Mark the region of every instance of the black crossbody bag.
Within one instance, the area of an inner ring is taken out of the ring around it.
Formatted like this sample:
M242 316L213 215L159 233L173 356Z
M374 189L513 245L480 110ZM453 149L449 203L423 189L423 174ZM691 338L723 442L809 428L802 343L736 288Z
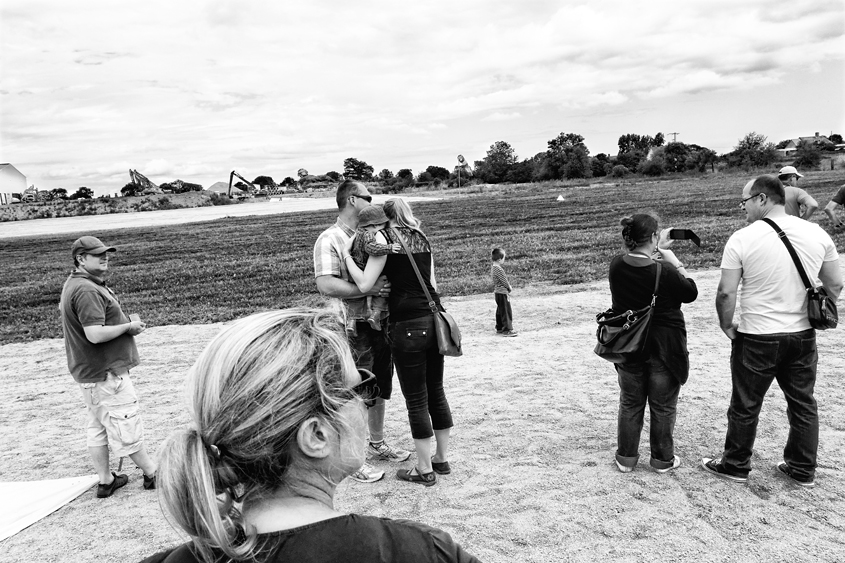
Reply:
M822 286L814 287L811 283L797 253L783 230L771 219L763 218L776 232L786 247L797 269L808 294L807 314L811 326L818 330L823 330L836 328L838 321L838 313L836 303Z
M659 285L662 265L657 261L656 276L652 298L649 306L636 311L629 310L617 315L611 308L595 316L598 324L596 333L597 343L594 349L595 354L612 363L625 363L639 360L643 354L647 342Z

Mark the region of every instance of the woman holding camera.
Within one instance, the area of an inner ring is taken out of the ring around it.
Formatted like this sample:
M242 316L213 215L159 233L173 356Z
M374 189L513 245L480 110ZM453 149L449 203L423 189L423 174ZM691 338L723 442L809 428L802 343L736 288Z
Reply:
M248 561L253 563L379 561L478 563L444 532L416 522L341 513L333 507L337 485L363 465L367 443L367 418L363 395L376 376L366 371L356 369L340 316L325 310L291 309L254 314L227 327L205 348L188 375L188 395L191 401L191 425L173 434L164 446L158 471L160 500L171 521L192 538L191 542L145 559L143 563L209 563L221 561Z
M674 454L673 433L680 387L687 379L689 370L685 323L680 304L693 302L699 294L696 285L669 247L673 241L666 239L669 229L659 232L657 219L650 214L636 214L621 220L625 252L611 260L609 275L613 311L617 314L646 307L651 303L657 271L657 262L661 263L661 274L646 348L642 356L635 361L615 364L620 388L616 465L621 472L632 472L639 458L638 450L646 402L650 408L650 465L659 473L665 473L680 466L680 458Z

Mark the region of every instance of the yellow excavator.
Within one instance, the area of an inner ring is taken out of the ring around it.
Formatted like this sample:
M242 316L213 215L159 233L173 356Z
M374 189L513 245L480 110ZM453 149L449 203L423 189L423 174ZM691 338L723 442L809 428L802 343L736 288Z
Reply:
M163 193L163 190L157 185L136 170L129 169L130 178L132 183L140 187L142 194L146 195Z
M252 196L252 194L258 191L258 188L251 182L236 172L237 171L231 170L228 188L228 196L232 199L232 193L233 181L234 177L238 178L249 187L247 194L249 195L240 195L237 199L247 199Z

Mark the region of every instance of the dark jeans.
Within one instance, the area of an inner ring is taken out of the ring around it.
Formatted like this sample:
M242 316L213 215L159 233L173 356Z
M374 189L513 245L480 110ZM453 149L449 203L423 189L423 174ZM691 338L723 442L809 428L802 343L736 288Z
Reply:
M416 439L425 439L433 436L433 430L443 430L453 427L452 417L443 386L444 358L438 351L433 315L394 323L390 327L390 337L397 374L407 407L412 437Z
M376 376L376 383L375 396L386 400L390 399L392 393L393 363L390 347L385 335L384 329L387 322L382 321L382 331L375 331L365 320L356 322L357 336L349 338L349 343L356 363L356 367L371 370Z
M680 384L664 363L657 357L649 357L647 361L634 363L616 364L620 389L620 400L618 418L618 445L616 457L620 464L629 467L635 466L639 457L638 450L643 423L645 406L648 401L650 409L650 430L651 466L660 469L671 467L674 460L674 446L673 435Z
M765 395L775 378L786 399L788 420L790 429L782 457L798 480L812 480L815 472L819 434L817 406L813 394L816 377L817 355L815 331L810 329L802 332L761 335L738 334L732 345L731 359L732 395L728 414L728 426L722 463L729 472L744 476L750 472L752 451L755 440L759 416Z
M509 295L496 293L494 295L497 306L496 315L496 323L495 327L498 333L499 332L507 330L509 331L513 329L512 324L512 311L509 298Z

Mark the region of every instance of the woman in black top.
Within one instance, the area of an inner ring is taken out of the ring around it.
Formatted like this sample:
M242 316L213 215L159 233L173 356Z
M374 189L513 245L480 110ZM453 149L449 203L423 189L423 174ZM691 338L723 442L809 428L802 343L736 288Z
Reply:
M338 563L352 561L435 563L478 563L476 558L462 550L446 532L410 521L339 513L332 506L337 485L364 463L367 440L367 417L362 394L376 376L365 370L356 370L341 317L326 310L290 309L256 314L240 320L223 330L203 351L188 375L188 392L191 402L191 426L173 434L163 448L158 472L160 501L173 523L193 541L145 559L143 563L216 563L222 561L248 561L252 563Z
M358 269L348 253L353 241L349 241L343 258L350 274L362 292L368 291L383 271L391 285L389 300L389 337L397 374L406 404L418 460L414 468L397 470L397 478L429 486L436 484L436 474L447 474L451 472L448 460L448 449L452 418L443 386L444 357L439 353L434 326L434 317L423 289L410 261L414 260L437 308L443 310L437 293L431 246L406 202L400 199L390 199L384 205L384 211L389 220L390 229L377 232L376 237L378 243L400 243L400 236L411 250L410 258L405 252L383 256L370 256L364 271ZM431 455L431 436L436 437L436 451Z
M680 466L680 459L674 453L673 431L676 417L676 409L680 386L687 381L689 368L685 324L680 304L694 302L698 293L695 282L687 276L686 270L668 247L672 241L661 239L656 218L646 214L638 214L621 219L623 238L626 252L610 261L609 277L613 311L617 313L644 308L650 304L653 292L657 266L652 256L655 252L663 267L645 354L637 361L616 365L620 392L616 465L621 472L631 472L639 459L638 451L646 401L650 408L650 465L660 474Z

